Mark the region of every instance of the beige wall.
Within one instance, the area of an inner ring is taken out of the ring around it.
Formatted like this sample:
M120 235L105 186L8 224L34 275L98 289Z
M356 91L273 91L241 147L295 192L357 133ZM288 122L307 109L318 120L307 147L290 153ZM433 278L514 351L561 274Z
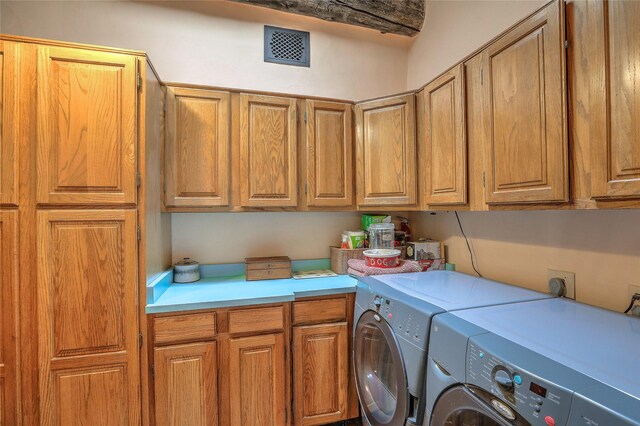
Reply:
M113 46L147 51L155 67L164 81L181 82L359 100L404 91L406 87L408 37L382 35L376 31L224 1L137 2L127 1L4 1L0 2L1 12L0 31L5 33ZM263 24L311 31L311 68L263 63Z
M428 82L500 33L545 4L549 0L518 0L514 1L494 0L485 1L479 0L427 0L425 22L421 31L414 41L408 56L407 90L416 89Z
M573 211L459 212L460 218L465 232L469 238L476 256L478 269L486 277L542 291L547 290L547 268L574 272L576 280L576 296L578 301L618 311L624 310L629 302L629 285L640 285L640 210L622 210L598 211ZM453 213L448 212L434 214L414 213L414 235L427 236L446 242L448 261L454 263L459 271L473 273L467 248Z

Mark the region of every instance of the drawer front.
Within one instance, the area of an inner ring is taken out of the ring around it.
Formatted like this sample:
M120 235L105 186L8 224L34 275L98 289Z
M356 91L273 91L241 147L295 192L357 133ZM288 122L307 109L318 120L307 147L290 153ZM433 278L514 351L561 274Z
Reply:
M228 315L228 321L229 333L233 334L266 331L279 331L284 329L285 323L283 306L272 306L274 307L257 308L237 310L230 311Z
M293 307L293 325L302 324L315 323L333 321L343 321L347 319L347 302L345 297L330 299L294 302Z
M216 316L215 312L206 312L208 313L187 314L163 317L156 317L154 321L155 344L162 344L184 342L206 340L215 337L216 333Z
M250 281L255 280L282 279L291 277L291 268L282 268L280 269L271 269L251 270L247 270L246 275L246 280Z

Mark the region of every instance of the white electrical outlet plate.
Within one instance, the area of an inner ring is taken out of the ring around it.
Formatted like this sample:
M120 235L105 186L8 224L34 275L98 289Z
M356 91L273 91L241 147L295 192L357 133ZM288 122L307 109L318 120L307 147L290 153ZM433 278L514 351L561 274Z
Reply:
M566 293L565 297L575 300L575 273L571 272L548 269L548 278L547 282L553 278L558 278L563 279L566 287Z
M640 294L640 285L629 285L629 301L633 295L637 293Z

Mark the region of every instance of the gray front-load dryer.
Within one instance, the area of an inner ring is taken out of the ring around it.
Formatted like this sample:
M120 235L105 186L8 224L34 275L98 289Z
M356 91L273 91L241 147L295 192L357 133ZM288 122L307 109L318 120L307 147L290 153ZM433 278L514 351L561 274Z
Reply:
M356 385L362 410L363 424L373 426L422 425L425 410L424 383L430 325L434 316L450 311L549 298L545 294L460 273L445 271L401 274L359 278L356 293L356 303L354 315L354 362Z

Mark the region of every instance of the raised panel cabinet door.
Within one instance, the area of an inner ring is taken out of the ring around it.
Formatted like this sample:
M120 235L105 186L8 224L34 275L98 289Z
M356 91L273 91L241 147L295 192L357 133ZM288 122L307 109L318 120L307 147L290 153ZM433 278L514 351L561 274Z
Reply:
M427 204L438 205L446 205L465 204L467 200L467 151L465 125L465 104L464 100L465 92L463 63L447 71L426 86L423 91L425 116L424 121L425 125L426 161L426 192L425 196Z
M80 204L136 204L137 96L137 62L135 57L123 54L91 51L53 46L39 46L38 51L37 74L37 202L43 204L75 205Z
M412 94L356 104L356 153L357 195L358 205L362 207L371 206L410 206L416 204L416 167L415 98Z
M5 426L18 424L17 409L18 402L16 397L18 393L17 380L18 365L17 360L17 311L18 303L17 280L17 234L17 227L18 211L0 211L0 357L0 425Z
M0 40L0 205L13 206L18 206L18 172L17 168L18 160L18 142L17 127L18 116L17 91L18 81L16 69L18 44Z
M37 253L39 261L37 269L38 355L39 359L40 413L42 425L123 425L138 424L140 419L137 276L137 239L136 210L49 210L37 212Z
M161 426L214 426L218 424L217 387L217 358L215 342L209 342L156 348L154 357L156 413L156 425Z
M207 90L167 87L166 163L166 205L174 207L212 207L229 205L229 177L230 165L229 144L230 126L229 104L230 94L226 92Z
M295 99L245 94L240 94L240 193L242 207L297 207L297 164L296 160L297 150L297 111Z
M593 76L590 93L591 118L590 125L592 153L592 171L591 176L592 195L596 198L640 198L640 27L640 2L632 1L608 1L588 2L589 29L591 33L590 50L589 54L593 63Z
M486 200L488 204L510 203L557 202L568 201L568 151L567 128L564 2L555 1L518 25L483 51L483 64L484 108L490 135L485 148Z
M293 327L293 355L294 425L315 425L339 421L347 418L349 373L348 330L347 322L334 324Z
M272 334L259 336L231 339L229 343L229 363L230 421L230 425L281 426L286 424L286 410L288 409L286 400L285 365L285 346L283 334Z
M353 194L354 181L353 176L353 144L352 109L351 104L306 100L307 173L306 177L307 183L306 192L308 205L314 207L348 207L354 205Z

